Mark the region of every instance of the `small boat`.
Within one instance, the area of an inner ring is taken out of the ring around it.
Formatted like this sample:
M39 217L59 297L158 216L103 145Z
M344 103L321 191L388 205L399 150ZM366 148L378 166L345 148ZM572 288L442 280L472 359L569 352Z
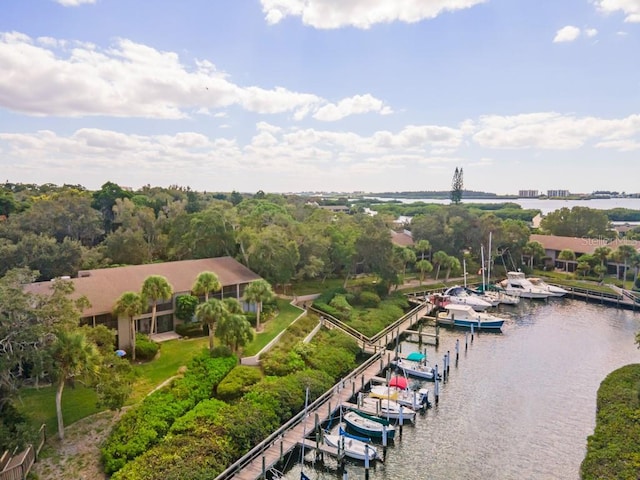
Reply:
M323 433L323 439L325 444L331 447L337 448L343 452L345 456L357 460L364 461L368 458L370 461L375 460L383 460L376 447L370 444L370 439L351 435L346 432L340 427L337 434Z
M437 319L443 319L452 321L454 326L470 328L473 327L478 330L500 330L504 323L504 319L482 312L476 312L472 307L468 305L449 304L444 307L445 311L437 313Z
M369 394L370 397L380 399L390 399L401 405L411 408L413 410L425 409L430 407L429 396L429 390L425 388L421 388L417 390L402 389L397 387L380 385L378 386L373 386Z
M391 361L391 365L400 370L406 375L425 380L432 381L435 379L435 369L426 363L426 357L422 354L418 352L413 352L406 358L397 358Z
M557 297L561 297L569 293L568 291L558 286L554 285L550 285L548 284L540 278L531 277L527 279L535 286L547 290L551 295L549 296Z
M512 271L507 273L507 279L503 280L500 285L508 295L516 295L521 298L538 299L546 299L553 295L546 289L535 285L525 278L525 273Z
M376 439L382 439L385 434L388 440L393 440L395 436L395 426L388 421L382 418L351 410L346 413L343 418L346 425L352 430L361 435Z
M450 303L470 306L477 311L483 311L492 306L492 304L475 295L468 292L468 290L461 286L454 286L447 289L444 293L445 297L448 297Z
M398 420L402 417L403 421L415 422L416 415L416 411L391 399L383 398L366 397L359 393L357 404L351 407L351 410L359 411L366 414L380 417L389 420Z

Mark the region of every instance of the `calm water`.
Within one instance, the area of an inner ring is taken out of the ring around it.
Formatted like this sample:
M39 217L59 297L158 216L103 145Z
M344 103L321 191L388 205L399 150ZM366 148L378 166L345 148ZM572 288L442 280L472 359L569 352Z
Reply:
M540 209L543 215L564 207L571 209L575 206L579 206L602 210L606 210L616 208L625 208L635 210L640 210L640 198L624 198L577 200L543 199L523 198L517 199L463 199L462 203L502 203L509 202L519 204L524 209ZM450 204L450 199L392 199L388 198L370 197L386 201L395 200L405 203L413 203L419 201L427 203L444 204Z
M548 302L524 301L517 307L504 307L499 313L508 317L501 334L484 333L477 335L466 351L464 331L441 329L441 348L427 347L430 362L441 364L444 353L449 349L454 359L456 338L461 342L460 360L457 368L452 362L449 382L442 386L439 405L418 419L415 426L405 426L402 438L389 448L385 464L379 464L370 473L371 480L544 479L578 479L580 464L585 454L587 436L594 431L597 388L607 374L623 365L640 362L640 352L634 343L634 335L640 328L640 314L568 299L555 299ZM306 466L305 473L312 479L335 479L338 475ZM354 464L348 466L348 479L364 479L364 467ZM300 466L296 466L286 474L287 479L299 479ZM417 344L402 343L403 355L417 349Z

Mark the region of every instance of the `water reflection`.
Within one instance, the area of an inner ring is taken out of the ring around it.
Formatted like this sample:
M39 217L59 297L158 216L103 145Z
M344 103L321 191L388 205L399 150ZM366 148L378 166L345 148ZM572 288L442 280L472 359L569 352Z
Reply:
M505 307L499 312L507 317L502 334L477 334L466 350L464 331L441 329L441 348L426 347L430 362L439 364L448 349L455 358L455 342L460 339L460 359L457 368L452 360L449 381L442 386L439 405L418 419L415 426L405 426L403 435L387 453L387 461L370 471L371 480L392 479L431 480L473 479L579 479L579 465L585 455L586 437L594 431L597 388L608 373L624 365L638 362L640 354L634 343L635 334L640 328L640 314L567 299L554 299L549 302L524 301L517 307ZM307 467L303 470L312 479L338 479L336 472L325 472ZM364 467L354 464L348 467L349 479L364 479ZM298 465L286 475L287 480L301 478ZM405 342L401 345L404 354L417 349L417 345Z

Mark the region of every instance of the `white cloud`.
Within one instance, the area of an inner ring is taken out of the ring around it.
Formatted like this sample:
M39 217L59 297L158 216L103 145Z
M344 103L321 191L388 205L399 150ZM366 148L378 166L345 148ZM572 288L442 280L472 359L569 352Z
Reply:
M594 28L589 28L584 30L585 35L590 38L594 37L598 34L598 30Z
M593 0L599 10L606 14L621 12L625 15L625 22L634 23L640 22L640 0Z
M83 4L95 4L97 0L53 0L57 3L63 6L68 7L72 7L79 6Z
M483 147L501 149L518 149L531 148L561 150L577 149L585 145L589 142L600 142L601 146L609 148L622 150L623 143L614 143L613 140L622 141L640 141L640 115L631 115L624 118L611 120L592 117L578 117L551 112L538 113L509 116L500 116L492 115L480 117L473 140Z
M0 106L10 110L36 116L56 116L75 117L96 115L118 117L135 117L169 119L185 118L193 114L210 115L212 110L219 110L235 105L259 114L291 113L296 121L321 110L318 117L327 120L367 111L376 111L381 114L389 113L390 108L370 95L358 95L334 105L313 93L295 92L282 87L267 89L256 86L241 86L232 82L227 74L218 70L213 63L206 60L195 61L192 67L185 66L176 53L162 51L121 38L109 48L101 49L92 44L65 41L44 37L34 40L23 33L0 33ZM225 112L217 111L215 117L220 118Z
M360 0L261 0L263 11L268 24L275 24L290 16L301 17L303 23L320 29L331 29L349 26L363 29L367 29L378 23L388 23L398 21L408 23L413 23L434 18L446 12L466 9L485 2L485 0Z
M555 36L553 40L554 43L567 42L571 42L575 40L579 37L580 33L580 29L577 27L568 25L562 28L557 31Z
M314 113L313 118L323 121L336 121L351 115L372 112L378 112L385 115L392 113L391 108L384 106L382 101L369 94L359 95L341 100L338 104L328 104L321 107Z

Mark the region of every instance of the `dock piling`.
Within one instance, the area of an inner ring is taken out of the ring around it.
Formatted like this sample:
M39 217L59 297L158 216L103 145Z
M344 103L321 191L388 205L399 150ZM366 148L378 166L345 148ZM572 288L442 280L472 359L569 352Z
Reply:
M456 367L458 366L459 356L459 339L456 339L456 344L455 348L456 354L456 362L455 360Z

